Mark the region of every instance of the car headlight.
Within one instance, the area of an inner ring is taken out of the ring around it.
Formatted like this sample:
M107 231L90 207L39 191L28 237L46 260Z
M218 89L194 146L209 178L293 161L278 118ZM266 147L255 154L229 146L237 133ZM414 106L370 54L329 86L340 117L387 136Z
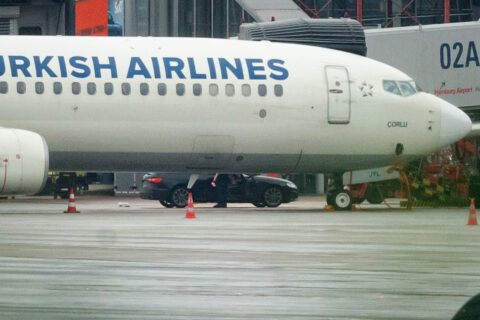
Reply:
M297 189L297 187L293 182L289 181L290 182L287 182L286 186L293 189Z

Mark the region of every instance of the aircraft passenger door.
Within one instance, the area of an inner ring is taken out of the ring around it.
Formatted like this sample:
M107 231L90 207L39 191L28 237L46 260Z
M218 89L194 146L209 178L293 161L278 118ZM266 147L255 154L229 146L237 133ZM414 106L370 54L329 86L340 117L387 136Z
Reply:
M327 81L328 99L328 122L331 124L347 124L350 122L351 104L350 83L347 68L340 66L327 66L325 69Z

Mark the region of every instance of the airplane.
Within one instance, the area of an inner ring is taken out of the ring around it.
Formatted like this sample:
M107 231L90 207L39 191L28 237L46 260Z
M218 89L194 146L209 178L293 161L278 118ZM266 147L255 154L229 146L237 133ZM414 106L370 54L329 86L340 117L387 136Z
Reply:
M26 194L36 192L44 184L48 169L58 171L141 171L190 172L194 183L195 174L207 172L239 173L246 172L331 173L336 182L335 194L346 192L339 178L343 172L390 165L401 156L407 162L460 140L470 132L472 124L468 116L457 107L435 96L421 91L410 76L392 67L365 57L330 49L292 44L199 38L160 38L56 37L1 36L0 63L0 175L0 194Z

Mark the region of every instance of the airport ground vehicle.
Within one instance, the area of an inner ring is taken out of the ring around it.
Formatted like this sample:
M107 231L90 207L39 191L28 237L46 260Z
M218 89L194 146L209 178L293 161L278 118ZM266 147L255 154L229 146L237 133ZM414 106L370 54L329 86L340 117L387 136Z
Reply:
M234 175L232 180L228 187L228 202L245 203L251 203L258 207L276 207L283 203L287 203L296 200L298 196L298 191L296 185L292 182L288 180L258 175L253 176L244 174L239 175ZM162 205L168 208L177 207L181 208L187 206L188 196L187 184L189 180L190 174L158 173L148 173L143 178L143 189L140 194L141 198L146 199L159 200ZM193 198L195 202L216 202L216 190L211 184L214 175L201 175L195 184L192 190Z
M70 189L73 188L75 192L82 191L87 191L89 187L89 183L93 180L89 175L93 175L85 172L61 172L49 171L47 179L44 187L37 195L53 195L54 200L59 197L63 199L67 199L70 193Z

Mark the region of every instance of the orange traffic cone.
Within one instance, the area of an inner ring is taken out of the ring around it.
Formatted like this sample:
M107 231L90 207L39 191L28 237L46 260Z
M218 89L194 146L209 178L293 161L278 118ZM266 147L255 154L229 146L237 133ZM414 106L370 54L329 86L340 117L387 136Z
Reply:
M192 194L190 191L188 197L188 202L186 214L185 218L189 219L193 219L196 218L195 211L194 213L194 208Z
M468 222L467 225L475 225L479 224L477 222L475 206L474 202L474 198L471 198L471 202L470 206Z
M329 212L334 212L335 210L333 206L331 205L327 205L324 207L324 211Z
M64 211L64 213L80 213L80 211L77 211L76 208L74 196L74 190L72 187L70 190L69 202L67 211Z

